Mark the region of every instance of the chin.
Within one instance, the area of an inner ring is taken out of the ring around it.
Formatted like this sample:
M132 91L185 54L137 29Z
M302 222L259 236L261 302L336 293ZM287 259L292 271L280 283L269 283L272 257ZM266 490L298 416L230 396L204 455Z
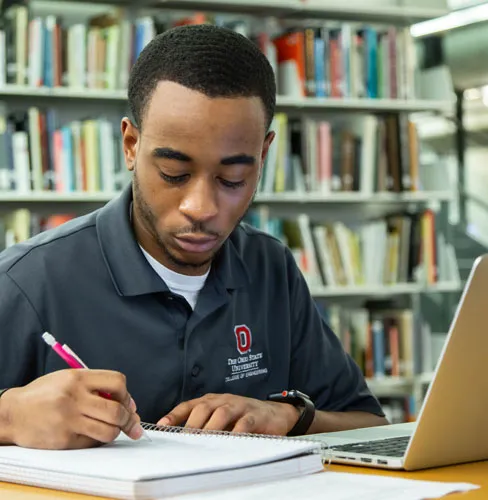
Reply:
M201 254L197 254L172 250L172 251L167 252L169 257L174 263L180 267L185 268L183 267L196 269L201 268L210 264L214 257L216 252Z
M194 267L200 267L204 266L208 264L213 260L214 254L207 255L203 256L204 255L195 256L182 254L180 260L183 265Z

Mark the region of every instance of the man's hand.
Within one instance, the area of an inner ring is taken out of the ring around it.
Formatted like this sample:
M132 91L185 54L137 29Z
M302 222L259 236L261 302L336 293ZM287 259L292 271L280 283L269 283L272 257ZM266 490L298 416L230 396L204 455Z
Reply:
M168 425L173 426L185 423L185 427L198 429L217 430L276 435L286 435L294 426L300 415L299 410L289 404L285 403L258 400L230 394L208 394L200 398L181 403L159 421L157 425Z
M125 376L118 372L99 370L69 369L55 372L41 377L23 387L10 389L3 394L0 400L0 420L6 432L2 437L5 444L13 444L25 447L47 449L69 449L90 447L113 441L122 431L133 439L139 439L143 433L135 404L127 390ZM109 393L112 399L106 399L99 395L99 391Z

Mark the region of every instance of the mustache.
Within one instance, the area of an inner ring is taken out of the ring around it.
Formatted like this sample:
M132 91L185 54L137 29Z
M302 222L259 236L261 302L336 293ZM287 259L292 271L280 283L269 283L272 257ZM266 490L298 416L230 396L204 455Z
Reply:
M191 226L181 228L174 232L174 236L182 236L196 233L205 235L211 237L220 237L221 233L211 230L205 227L205 224L201 223L196 223Z

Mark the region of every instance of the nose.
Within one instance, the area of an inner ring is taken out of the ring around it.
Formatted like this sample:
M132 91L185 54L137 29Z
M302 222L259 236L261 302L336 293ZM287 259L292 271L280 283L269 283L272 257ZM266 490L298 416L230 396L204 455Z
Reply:
M192 221L205 222L215 217L218 212L218 207L216 197L216 191L211 180L205 179L198 179L188 185L184 195L181 200L180 207L180 212Z

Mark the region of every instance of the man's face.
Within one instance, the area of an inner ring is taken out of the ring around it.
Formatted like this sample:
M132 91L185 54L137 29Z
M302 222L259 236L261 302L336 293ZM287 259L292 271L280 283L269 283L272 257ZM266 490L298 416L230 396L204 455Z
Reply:
M215 254L244 215L253 199L265 157L274 134L266 135L264 106L259 98L211 98L175 83L163 81L158 84L144 116L142 131L138 131L126 118L122 123L122 128L125 157L128 168L134 171L134 208L133 215L135 231L142 246L163 264L177 272L197 275L205 272Z

